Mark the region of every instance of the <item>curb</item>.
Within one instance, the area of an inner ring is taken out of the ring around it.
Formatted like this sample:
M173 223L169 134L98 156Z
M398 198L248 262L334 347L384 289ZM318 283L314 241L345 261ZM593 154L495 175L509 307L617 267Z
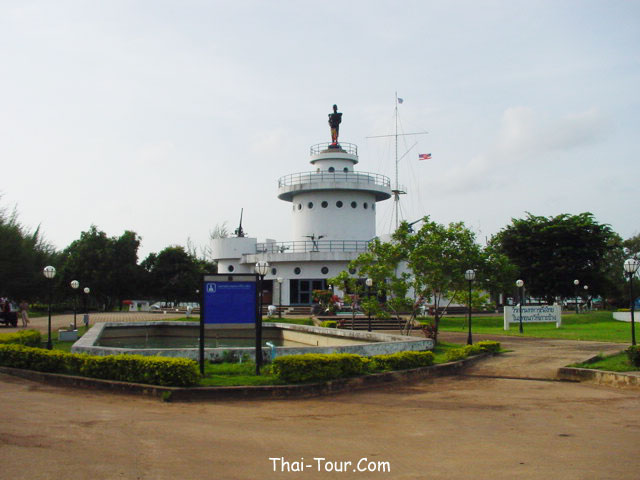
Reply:
M342 393L401 383L411 383L426 379L457 374L470 365L492 354L480 354L463 360L414 369L379 373L357 377L333 380L319 383L295 385L209 387L167 387L107 380L5 367L0 367L0 373L6 374L51 385L102 390L115 393L139 395L184 402L195 401L236 399L251 400L303 398Z
M560 380L592 383L620 388L640 388L640 376L631 375L623 373L598 370L569 367L560 367L557 376Z

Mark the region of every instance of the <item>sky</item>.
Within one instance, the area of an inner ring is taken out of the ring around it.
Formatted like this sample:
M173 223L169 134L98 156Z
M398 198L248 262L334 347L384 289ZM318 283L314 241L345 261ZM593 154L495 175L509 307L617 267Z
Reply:
M171 245L208 246L210 231L226 222L232 232L244 208L243 229L252 237L291 241L291 206L277 198L277 178L293 173L310 171L309 146L331 140L326 118L335 102L343 114L339 140L358 145L359 170L387 175L395 182L394 138L367 138L395 133L396 92L404 101L398 108L398 133L429 132L399 137L399 182L407 192L400 201L402 217L411 222L427 215L441 223L464 221L482 242L528 212L543 216L589 212L626 239L640 232L638 143L640 138L640 1L517 1L203 1L63 1L0 0L0 208L17 209L21 223L32 230L39 226L47 241L62 250L93 224L113 237L131 229L141 236L140 258ZM393 225L391 199L377 205L378 234L388 233ZM432 153L432 160L418 161L419 153Z

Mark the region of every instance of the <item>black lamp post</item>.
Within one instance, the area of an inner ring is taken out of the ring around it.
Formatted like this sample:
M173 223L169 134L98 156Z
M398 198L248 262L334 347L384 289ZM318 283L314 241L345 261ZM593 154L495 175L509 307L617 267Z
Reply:
M79 282L76 280L72 280L70 283L71 288L75 291L73 292L74 296L74 330L78 329L77 328L76 318L77 314L77 290L79 287Z
M576 314L579 314L578 297L578 288L580 281L577 279L575 279L573 283L574 283L575 297L575 304Z
M373 281L371 278L367 278L365 282L365 283L367 287L367 298L369 302L370 300L370 291L372 284L373 286ZM371 318L371 308L368 308L368 331L370 332L372 331Z
M475 271L472 269L468 269L465 273L465 278L468 282L468 334L467 344L472 346L472 283L475 279Z
M84 294L85 292L84 301L84 307L85 312L83 322L85 324L85 328L88 329L89 322L88 305L88 296L90 292L90 288L86 286L83 290Z
M256 319L256 338L255 349L256 375L260 375L260 368L262 364L262 308L263 280L268 271L269 263L265 261L258 261L255 266L255 271L259 278L258 288L259 290L259 304L258 315Z
M519 300L520 308L519 329L519 333L523 333L522 311L522 305L524 298L524 293L523 291L524 281L520 279L516 281L516 285L519 289Z
M629 258L624 263L624 269L625 273L629 278L630 305L631 323L632 345L636 345L635 332L634 306L635 306L634 298L633 293L633 278L638 270L640 263L636 258Z
M277 277L278 288L279 292L279 303L278 314L278 318L282 318L282 285L284 280L283 277Z
M48 314L48 332L47 349L52 350L51 325L51 313L52 293L52 289L53 279L56 275L56 271L55 267L51 266L47 266L43 269L43 273L46 278L50 280L48 291L49 289Z

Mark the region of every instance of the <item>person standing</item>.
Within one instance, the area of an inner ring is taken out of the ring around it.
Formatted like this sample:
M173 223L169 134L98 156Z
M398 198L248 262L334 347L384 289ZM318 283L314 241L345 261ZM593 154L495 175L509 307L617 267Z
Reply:
M29 304L25 301L27 300L22 300L22 301L19 305L19 310L22 321L22 328L26 328L29 323L28 312Z

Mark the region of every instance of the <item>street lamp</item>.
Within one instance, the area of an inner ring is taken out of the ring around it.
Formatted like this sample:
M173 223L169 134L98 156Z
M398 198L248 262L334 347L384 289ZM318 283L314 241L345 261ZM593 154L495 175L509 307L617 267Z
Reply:
M578 286L580 282L578 279L575 279L573 283L574 283L575 289L576 314L580 313L579 312L578 301Z
M269 263L265 261L258 261L255 265L255 272L259 278L259 282L258 286L259 292L259 306L258 315L256 319L256 340L255 347L256 375L260 375L260 369L262 362L262 292L264 276L267 274L269 267Z
M588 285L584 285L583 289L585 290L585 309L588 311L590 311L589 304Z
M277 277L277 282L279 286L279 304L278 313L279 311L278 317L282 319L282 284L284 280L283 277Z
M516 285L519 289L520 316L519 321L519 333L523 333L522 311L522 307L523 297L524 296L523 291L524 281L520 279L516 281Z
M76 280L72 280L70 283L71 288L74 290L74 330L78 329L77 328L76 324L77 306L77 288L78 290L80 283Z
M634 306L635 304L633 294L633 278L638 270L640 263L636 258L629 258L624 263L624 270L629 279L630 304L631 322L632 341L632 345L636 345L635 333L634 316Z
M51 327L51 314L52 292L52 287L53 279L56 275L56 271L55 267L51 266L47 266L43 269L43 273L46 278L50 280L49 285L49 292L48 315L48 332L47 349L52 350Z
M468 335L467 344L472 346L472 308L471 303L472 283L475 279L476 275L474 269L468 269L465 273L465 278L468 282L468 290L469 294L468 299Z
M83 290L84 294L85 292L84 302L85 312L83 320L84 325L85 323L85 328L88 329L89 322L88 305L88 296L90 292L90 288L86 286Z
M367 295L369 302L370 300L370 291L372 284L373 286L373 281L371 278L367 278L365 282L365 283L367 287ZM369 304L368 313L368 331L370 332L372 331L371 320L371 309Z

